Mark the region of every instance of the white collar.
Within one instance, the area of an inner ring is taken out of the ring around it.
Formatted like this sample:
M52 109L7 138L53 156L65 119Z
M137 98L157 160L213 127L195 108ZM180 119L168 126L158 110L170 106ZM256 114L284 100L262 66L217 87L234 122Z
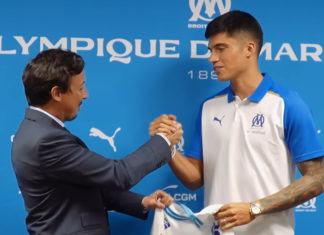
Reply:
M60 125L63 127L64 127L64 123L56 117L42 109L34 106L30 106L30 110L31 109L41 112L45 114L54 120Z

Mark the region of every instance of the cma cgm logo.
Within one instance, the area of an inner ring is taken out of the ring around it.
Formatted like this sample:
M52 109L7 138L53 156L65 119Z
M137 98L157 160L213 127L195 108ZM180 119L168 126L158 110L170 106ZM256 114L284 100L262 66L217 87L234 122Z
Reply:
M229 11L230 11L231 5L231 0L189 0L189 6L192 13L192 17L188 20L191 22L196 22L200 20L207 22L211 21L212 19ZM206 24L188 24L188 28L206 28Z
M305 202L302 204L298 205L295 209L296 212L316 212L316 207L315 202L316 204L316 197L311 199L310 200Z
M171 195L172 195L175 201L197 201L197 194L195 193L182 193L178 192L174 193L170 193L170 190L173 189L177 189L178 187L178 185L170 185L166 187L161 190L166 191Z

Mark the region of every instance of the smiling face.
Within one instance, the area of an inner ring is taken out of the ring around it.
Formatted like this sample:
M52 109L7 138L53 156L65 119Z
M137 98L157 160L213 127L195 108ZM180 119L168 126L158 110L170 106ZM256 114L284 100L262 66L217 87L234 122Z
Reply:
M219 33L210 37L208 47L211 53L210 55L209 62L211 62L214 70L218 77L218 81L231 81L237 78L247 69L248 55L249 54L247 46L247 42L242 35L230 36L226 33Z
M81 72L80 74L72 76L70 86L68 91L64 93L61 93L61 98L60 107L62 115L63 120L61 121L67 121L72 120L76 117L82 103L83 99L85 99L88 97L88 93L86 88L85 85L85 77L84 72Z

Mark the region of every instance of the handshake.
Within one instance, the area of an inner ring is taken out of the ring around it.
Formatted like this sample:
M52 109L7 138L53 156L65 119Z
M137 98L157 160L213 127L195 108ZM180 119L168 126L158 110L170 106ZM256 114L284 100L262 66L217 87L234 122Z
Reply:
M150 124L149 132L150 136L154 136L155 134L160 133L167 137L170 142L171 142L171 146L173 146L178 143L179 143L183 134L182 125L176 121L176 117L173 115L167 115L163 114L152 122Z
M176 117L173 115L166 115L164 114L157 118L152 122L150 124L149 133L151 137L159 133L163 134L171 143L172 147L180 141L183 134L182 125L176 121ZM165 192L161 190L158 190L149 196L145 196L142 201L143 208L150 209L160 208L162 209L168 206L173 202L173 198Z

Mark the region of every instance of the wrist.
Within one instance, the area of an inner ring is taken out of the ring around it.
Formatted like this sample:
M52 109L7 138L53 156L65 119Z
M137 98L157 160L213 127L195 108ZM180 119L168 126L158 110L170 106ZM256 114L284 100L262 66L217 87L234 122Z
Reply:
M177 150L176 149L175 145L172 145L170 146L171 150L171 158L173 159L175 155Z
M263 210L263 209L260 203L256 202L251 202L250 205L250 215L254 218L262 214Z
M143 208L142 212L145 213L147 213L149 210L145 204L145 202L146 196L144 196L141 202L141 204Z

